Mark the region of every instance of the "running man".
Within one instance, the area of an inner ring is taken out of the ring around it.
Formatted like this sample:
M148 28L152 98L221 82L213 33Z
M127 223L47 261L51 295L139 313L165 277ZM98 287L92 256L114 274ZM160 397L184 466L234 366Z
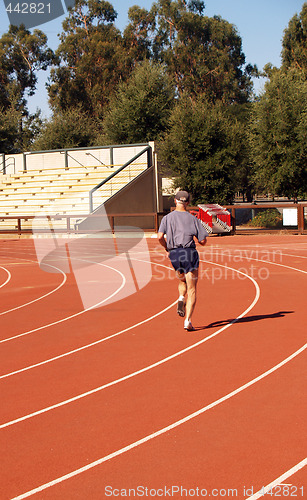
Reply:
M185 317L184 324L184 328L189 331L194 331L191 320L196 302L196 291L198 278L199 256L196 249L195 238L203 247L206 243L208 234L198 219L187 211L190 198L189 193L185 191L179 191L175 196L176 209L162 218L158 233L158 241L166 250L179 280L179 298L177 304L177 312L181 317Z

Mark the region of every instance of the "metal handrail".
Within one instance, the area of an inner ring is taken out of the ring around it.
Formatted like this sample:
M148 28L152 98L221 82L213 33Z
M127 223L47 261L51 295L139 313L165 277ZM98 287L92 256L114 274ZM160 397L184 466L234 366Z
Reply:
M14 157L7 157L9 158L4 158L0 163L0 170L2 165L3 165L3 174L6 174L6 168L12 165L9 164L8 166L6 163L8 160L13 160L13 164L12 164L14 168L14 175L16 172L16 162Z
M122 166L105 179L102 181L89 191L89 210L92 214L94 210L93 205L93 193L108 182L126 168L143 154L147 151L148 152L148 168L152 166L151 160L151 156L149 153L152 149L151 146L146 146L143 150L136 155Z
M70 168L68 166L67 157L70 157L71 158L84 168L86 169L88 168L84 165L78 160L71 155L70 155L68 151L64 151L62 152L61 153L61 154L65 154L65 169L66 169Z

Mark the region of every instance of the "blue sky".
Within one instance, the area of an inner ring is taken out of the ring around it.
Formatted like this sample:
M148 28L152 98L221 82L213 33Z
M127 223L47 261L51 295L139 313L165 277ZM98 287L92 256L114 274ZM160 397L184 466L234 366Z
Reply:
M281 41L283 37L283 32L292 16L301 12L304 0L259 0L255 2L251 0L205 0L205 15L209 16L218 15L235 25L242 39L243 49L247 63L256 64L260 70L268 61L279 68L280 65ZM121 30L125 27L128 21L128 8L136 4L149 10L154 0L109 0L114 7L118 14L116 25ZM35 96L29 100L29 108L32 113L37 107L42 110L44 116L50 116L47 100L47 94L45 89L46 73L40 71L38 89ZM55 50L58 43L57 35L61 30L61 25L65 16L37 27L47 34L50 47ZM8 30L9 23L3 0L0 0L0 36ZM262 89L263 82L257 82L255 86L257 92Z

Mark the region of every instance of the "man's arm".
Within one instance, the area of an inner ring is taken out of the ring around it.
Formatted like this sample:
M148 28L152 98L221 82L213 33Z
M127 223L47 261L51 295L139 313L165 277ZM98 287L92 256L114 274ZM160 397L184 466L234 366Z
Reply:
M163 247L167 252L167 245L164 234L163 232L158 232L158 240L159 242Z
M199 241L199 244L203 246L205 246L207 242L207 238L206 238L203 240Z

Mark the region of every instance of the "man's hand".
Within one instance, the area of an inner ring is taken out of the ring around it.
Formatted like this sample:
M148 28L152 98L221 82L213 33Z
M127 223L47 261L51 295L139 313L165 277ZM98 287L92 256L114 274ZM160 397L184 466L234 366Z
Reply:
M164 233L158 232L158 240L161 245L162 247L163 245L163 247L167 252L167 244L165 238Z

